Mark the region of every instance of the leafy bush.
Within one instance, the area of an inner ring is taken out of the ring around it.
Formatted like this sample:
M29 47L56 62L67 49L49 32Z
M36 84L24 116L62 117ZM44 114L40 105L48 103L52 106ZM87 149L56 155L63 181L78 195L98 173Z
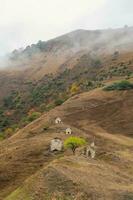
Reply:
M48 111L56 107L55 106L55 105L51 103L49 104L47 104L46 108L45 106L45 111Z
M92 59L91 62L92 67L100 67L102 63L101 62L99 59Z
M11 122L10 121L6 116L2 115L0 117L0 131L3 131L6 127L10 126Z
M108 91L117 90L128 90L133 89L133 84L126 80L122 80L124 81L114 83L111 85L105 87L104 90Z
M62 99L57 99L57 101L56 99L54 103L56 107L57 106L58 106L64 103L64 100Z
M24 126L31 122L35 120L41 116L41 113L39 112L33 112L31 113L27 116L22 118L21 120L21 124Z
M66 139L64 143L64 147L68 149L71 149L73 153L74 155L76 150L76 149L81 146L85 145L86 143L85 139L77 137L70 137Z
M5 137L3 132L0 132L0 141L4 139Z
M6 128L4 132L6 137L8 137L12 135L14 131L13 130L10 126L9 128Z
M70 91L71 94L73 95L79 92L80 88L77 83L73 83L71 86Z
M30 123L31 122L40 117L41 115L41 113L39 112L33 112L32 114L27 117L27 119Z

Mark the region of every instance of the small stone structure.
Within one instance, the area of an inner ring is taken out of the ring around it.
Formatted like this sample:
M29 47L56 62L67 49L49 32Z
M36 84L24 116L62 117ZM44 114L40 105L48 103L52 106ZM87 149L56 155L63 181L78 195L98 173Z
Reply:
M95 158L95 150L89 147L88 149L87 147L86 153L87 158L88 157Z
M84 150L83 154L87 157L95 158L96 152L95 148L95 144L93 141L89 146L85 147Z
M72 132L71 128L67 128L66 130L66 134L72 134Z
M55 120L55 124L60 124L62 122L61 119L62 118L57 117Z
M51 140L50 149L50 151L61 151L63 148L63 143L61 139L59 138L55 138Z
M90 145L90 147L95 148L95 143L93 141Z

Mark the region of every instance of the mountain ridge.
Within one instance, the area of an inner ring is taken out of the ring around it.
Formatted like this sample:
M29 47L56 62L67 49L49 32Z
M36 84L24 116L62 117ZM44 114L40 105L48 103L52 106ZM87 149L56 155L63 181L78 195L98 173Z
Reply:
M127 50L122 47L118 46L121 44L125 45L132 41L132 39L133 27L125 27L123 28L112 29L94 30L89 30L79 29L57 37L44 42L40 40L37 44L33 44L28 46L23 50L14 50L9 57L13 60L22 55L24 55L26 60L26 55L30 57L31 56L37 53L42 53L40 52L46 53L51 52L56 53L57 50L61 55L62 51L62 50L66 51L68 47L70 52L71 49L71 53L73 52L77 52L83 49L91 51L95 50L98 54L107 53L113 53L113 51L122 49L122 51L127 51L131 50L132 47L126 46L129 48ZM102 49L102 45L107 48L106 50ZM111 52L105 52L110 49L112 48ZM107 42L109 43L110 47L107 46ZM61 51L58 50L59 46L61 49ZM122 42L125 40L125 43ZM112 43L114 44L112 46L111 42ZM99 48L99 51L96 49Z

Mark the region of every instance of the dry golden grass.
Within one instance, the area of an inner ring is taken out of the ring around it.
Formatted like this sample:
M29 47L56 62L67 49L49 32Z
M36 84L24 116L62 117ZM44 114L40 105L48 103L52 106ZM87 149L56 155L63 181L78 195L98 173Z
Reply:
M132 91L116 92L106 92L99 89L78 95L73 97L60 106L45 114L18 132L10 138L0 143L0 199L13 200L21 200L22 194L24 195L23 199L28 200L34 199L37 200L52 199L52 196L47 196L49 195L62 196L62 200L68 199L70 200L76 198L80 200L104 199L113 200L111 199L125 200L126 196L133 197L133 158L132 151L133 141L132 134L133 126L132 122L133 118L132 105ZM49 152L49 148L50 140L55 137L59 137L63 140L68 137L65 133L65 129L69 126L73 129L73 135L85 137L88 142L92 142L95 136L96 147L97 152L95 160L87 159L81 156L72 156L72 152L66 151L58 155ZM63 124L59 125L54 125L54 120L57 116L61 117ZM47 131L43 131L43 126L49 122L49 128Z

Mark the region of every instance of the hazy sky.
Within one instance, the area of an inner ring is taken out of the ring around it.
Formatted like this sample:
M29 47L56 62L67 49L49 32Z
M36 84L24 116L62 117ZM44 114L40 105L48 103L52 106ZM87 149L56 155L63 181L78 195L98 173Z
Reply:
M47 40L76 29L98 29L116 27L121 27L126 24L132 27L133 23L133 0L0 0L0 55L7 53L16 48L24 47L29 44L35 43L39 40Z

